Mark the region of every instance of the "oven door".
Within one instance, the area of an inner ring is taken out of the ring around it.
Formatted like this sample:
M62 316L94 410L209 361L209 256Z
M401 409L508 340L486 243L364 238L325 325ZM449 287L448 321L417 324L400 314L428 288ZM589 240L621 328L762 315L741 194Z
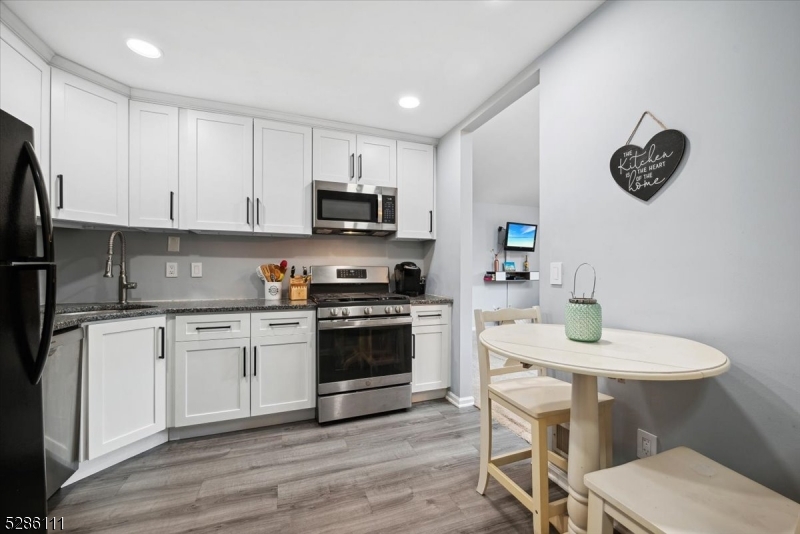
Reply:
M318 322L317 345L318 394L323 395L393 385L410 383L412 375L412 352L411 317L392 317L388 318L334 320Z

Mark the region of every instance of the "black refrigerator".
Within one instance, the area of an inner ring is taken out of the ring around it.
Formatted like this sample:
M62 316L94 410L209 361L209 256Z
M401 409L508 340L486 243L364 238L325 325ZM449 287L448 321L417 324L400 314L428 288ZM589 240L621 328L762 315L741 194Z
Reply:
M45 517L47 513L42 385L42 376L50 347L55 316L56 278L52 222L43 174L33 147L33 128L0 109L0 489L1 517ZM45 306L42 314L40 284L44 279ZM38 255L37 232L41 232L42 255ZM37 226L36 215L38 202L41 224Z

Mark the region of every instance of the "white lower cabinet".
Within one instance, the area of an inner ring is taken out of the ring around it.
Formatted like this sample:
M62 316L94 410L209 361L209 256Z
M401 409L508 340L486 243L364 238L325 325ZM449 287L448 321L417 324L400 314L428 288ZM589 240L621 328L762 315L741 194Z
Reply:
M87 425L88 431L87 456L90 460L166 429L166 403L165 316L92 324L87 327L88 395Z
M203 340L175 343L174 392L175 426L183 426L248 417L250 413L249 342L250 338Z
M412 307L412 313L414 320L412 327L413 358L412 363L412 393L443 389L450 387L450 311L449 306L423 307ZM427 322L420 325L420 317L424 318Z
M271 414L302 409L314 408L316 402L315 377L315 358L313 338L309 333L304 335L268 336L253 339L253 369L251 385L251 415Z

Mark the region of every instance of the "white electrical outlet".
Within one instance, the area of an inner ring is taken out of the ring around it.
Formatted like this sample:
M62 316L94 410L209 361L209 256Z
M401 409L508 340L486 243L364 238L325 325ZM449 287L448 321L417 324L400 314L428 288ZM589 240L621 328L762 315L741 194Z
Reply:
M202 263L197 262L197 263L192 262L194 263L191 263L191 277L196 278L201 278L202 276Z
M657 455L657 436L642 430L638 428L637 435L637 458L644 458Z
M168 252L179 252L180 248L180 237L176 236L168 236Z
M178 278L178 264L174 262L166 262L166 278Z
M550 262L550 285L562 285L562 262Z

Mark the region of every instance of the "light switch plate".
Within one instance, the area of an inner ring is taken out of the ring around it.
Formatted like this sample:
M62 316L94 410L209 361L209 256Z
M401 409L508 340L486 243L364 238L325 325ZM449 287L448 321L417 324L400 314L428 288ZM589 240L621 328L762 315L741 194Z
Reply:
M168 236L168 252L180 252L180 237L176 236Z
M196 262L191 263L191 277L195 278L199 278L202 277L202 263L198 262Z
M165 274L167 278L178 278L178 264L175 262L166 262L166 272Z
M562 262L550 262L550 285L562 285Z

